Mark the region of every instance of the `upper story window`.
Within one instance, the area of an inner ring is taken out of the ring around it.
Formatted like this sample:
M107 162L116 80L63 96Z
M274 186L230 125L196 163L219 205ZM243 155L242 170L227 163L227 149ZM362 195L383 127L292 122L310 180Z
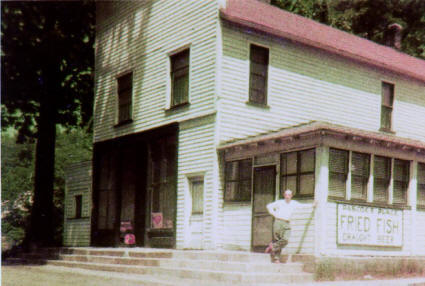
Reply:
M381 130L386 131L391 131L392 129L392 114L393 110L394 94L394 85L389 83L383 82L382 83L382 90L381 111Z
M118 124L126 122L132 120L132 73L128 73L118 78Z
M225 171L225 190L224 199L225 201L242 202L251 202L251 189L252 167L252 159L247 159L238 161L226 162Z
M281 154L281 190L291 189L294 195L294 196L303 197L309 197L314 196L315 174L315 149L310 149L308 150L300 151Z
M267 82L268 74L269 54L269 50L266 48L254 45L250 45L250 75L249 98L249 102L262 105L267 105Z
M417 205L420 206L425 207L425 163L418 163L417 174Z
M187 49L183 51L173 55L170 57L171 67L171 72L170 76L171 82L171 107L173 107L188 103L189 99L189 63L190 51L191 50Z

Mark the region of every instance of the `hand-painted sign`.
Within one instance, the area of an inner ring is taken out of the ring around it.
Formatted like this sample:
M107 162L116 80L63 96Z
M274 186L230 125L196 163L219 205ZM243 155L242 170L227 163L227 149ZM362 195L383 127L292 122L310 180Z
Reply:
M402 246L403 240L403 211L398 209L393 209L368 206L342 204L338 204L337 223L337 233L337 244L359 245L382 246L389 246L398 247Z

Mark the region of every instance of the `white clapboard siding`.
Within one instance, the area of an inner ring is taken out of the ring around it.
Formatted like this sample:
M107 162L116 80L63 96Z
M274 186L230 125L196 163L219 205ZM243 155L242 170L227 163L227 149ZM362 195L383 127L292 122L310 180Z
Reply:
M64 246L89 246L90 244L91 205L92 193L92 161L87 161L85 162L76 163L67 167L65 171L66 180L66 184L64 208L64 221L63 242ZM75 196L82 195L82 209L81 218L75 218L76 205L75 204Z
M425 211L423 210L418 210L416 213L416 235L415 240L417 253L414 254L416 255L425 255Z
M357 247L353 247L337 246L337 203L327 202L327 218L326 231L327 235L325 239L326 239L325 248L324 252L328 255L375 255L394 256L411 255L411 229L412 211L408 210L403 210L403 245L400 251L389 248L383 247L373 247L373 246L362 249L360 249Z
M204 213L202 225L202 244L204 248L213 248L213 237L214 227L213 225L214 205L213 172L215 156L214 133L214 127L215 117L211 116L204 119L196 119L183 123L180 128L178 143L179 147L178 152L178 176L177 191L178 195L177 204L177 235L176 248L184 248L190 239L191 232L189 223L191 212L189 182L190 177L203 177L204 183Z
M202 1L186 0L170 0L158 1L150 0L148 1L126 1L99 3L96 42L96 91L94 113L94 141L97 142L158 127L173 122L180 121L214 112L215 88L215 74L218 10L218 2L211 0ZM172 111L166 111L167 105L167 83L169 75L169 54L184 47L190 47L190 85L189 96L190 106ZM133 71L133 123L115 128L117 112L117 87L116 76L129 71Z
M252 212L252 208L251 204L235 204L233 203L229 204L224 203L222 217L223 217L223 221L221 237L221 244L224 249L241 250L251 250L251 238Z
M223 24L222 28L223 40L223 51L221 69L220 135L220 141L227 141L312 121L323 121L376 132L380 129L381 81L388 81L395 84L395 97L393 117L394 130L397 136L425 140L425 84L382 71L327 53L292 42L247 34ZM268 80L268 108L256 107L247 105L249 94L249 43L255 43L269 47L270 57Z
M303 206L297 209L294 213L291 219L291 233L288 245L284 251L291 254L300 253L305 254L305 253L309 254L314 253L314 249L315 223L313 208L311 203L302 203Z

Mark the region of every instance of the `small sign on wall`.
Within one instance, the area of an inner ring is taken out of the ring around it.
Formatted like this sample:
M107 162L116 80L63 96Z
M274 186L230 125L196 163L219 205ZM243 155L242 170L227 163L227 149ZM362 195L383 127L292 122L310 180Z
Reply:
M151 213L152 219L152 228L155 229L163 228L163 214L160 212L156 212L158 213Z
M337 204L337 243L343 245L356 245L379 246L401 247L403 243L403 210L395 209L367 206L341 204Z

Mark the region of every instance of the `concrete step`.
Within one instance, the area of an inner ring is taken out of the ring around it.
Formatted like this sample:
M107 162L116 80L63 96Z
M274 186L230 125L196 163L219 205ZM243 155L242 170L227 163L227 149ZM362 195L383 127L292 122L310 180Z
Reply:
M203 260L179 259L153 258L116 257L85 255L60 255L60 259L67 261L89 262L107 264L137 265L146 266L153 266L171 268L183 268L207 270L220 271L252 272L279 273L294 273L303 271L303 264L299 263L273 264L269 262L267 263L258 263L254 262L248 263L243 262Z
M181 268L175 268L125 265L84 262L66 261L57 261L48 261L48 264L52 265L69 267L93 270L119 272L134 274L150 275L172 279L176 278L183 279L189 279L212 282L216 283L233 284L273 283L309 282L313 280L313 275L305 273L272 273L252 272L248 273L244 272L226 271L217 271Z

